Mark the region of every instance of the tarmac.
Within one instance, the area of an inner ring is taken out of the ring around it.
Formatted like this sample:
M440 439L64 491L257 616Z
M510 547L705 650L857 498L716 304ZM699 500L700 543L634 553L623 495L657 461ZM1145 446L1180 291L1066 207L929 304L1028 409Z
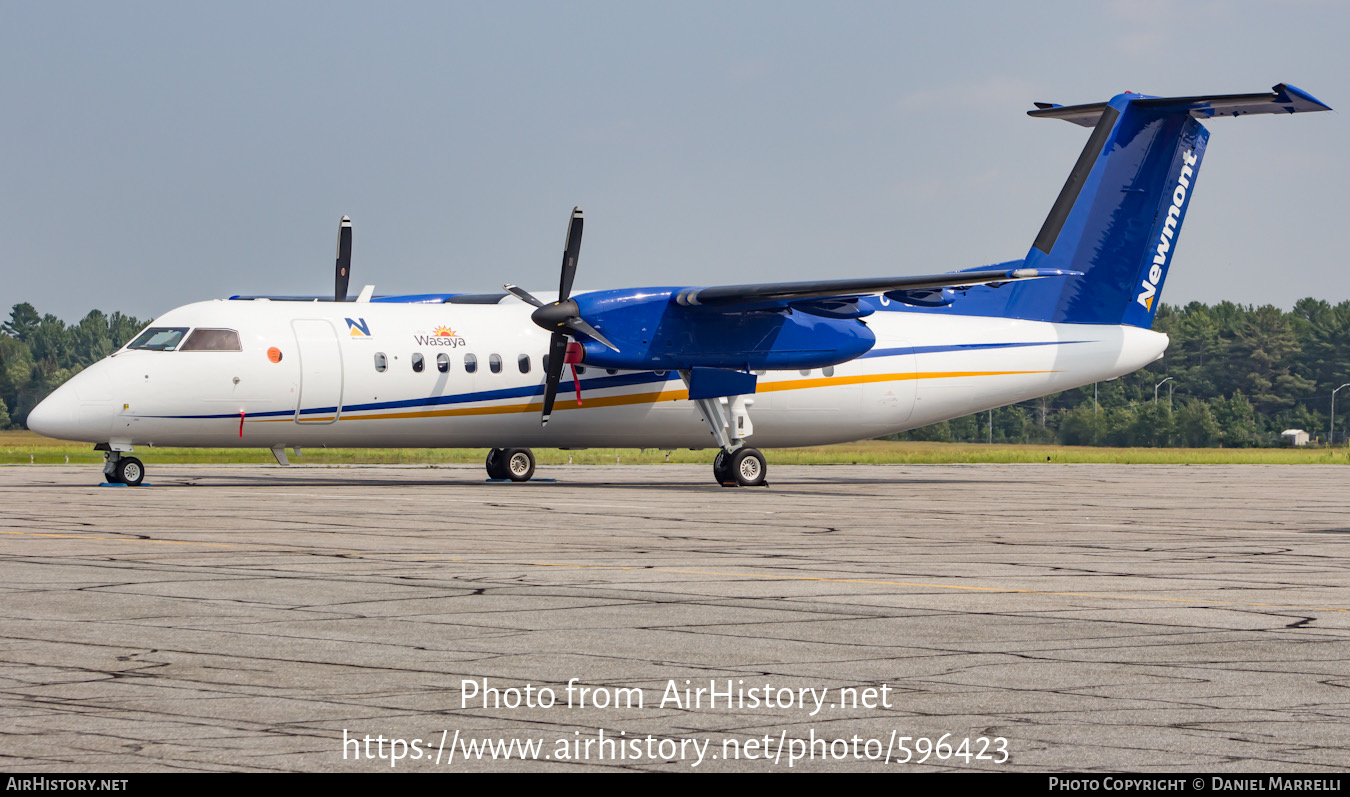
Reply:
M0 765L6 772L271 771L734 771L1345 772L1350 762L1350 467L1152 465L774 466L770 452L770 488L719 488L707 466L540 467L535 483L487 482L480 467L260 467L147 464L147 487L100 487L97 467L0 466Z

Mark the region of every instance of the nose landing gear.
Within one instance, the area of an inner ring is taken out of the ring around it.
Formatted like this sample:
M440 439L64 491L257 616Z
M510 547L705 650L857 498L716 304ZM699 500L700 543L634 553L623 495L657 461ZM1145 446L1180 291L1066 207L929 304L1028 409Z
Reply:
M138 486L142 484L145 474L144 466L140 460L134 457L124 456L122 452L116 451L109 451L105 457L104 473L108 483L113 484L124 484L130 486Z

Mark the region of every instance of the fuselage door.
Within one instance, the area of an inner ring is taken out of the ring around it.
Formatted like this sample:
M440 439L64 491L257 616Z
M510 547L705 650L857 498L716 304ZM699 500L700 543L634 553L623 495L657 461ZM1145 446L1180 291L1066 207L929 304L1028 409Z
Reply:
M319 319L300 319L291 321L297 341L300 359L300 384L295 419L296 423L334 423L341 413L343 378L343 368L336 331L330 321Z
M866 384L864 392L864 414L868 417L874 419L882 426L891 427L906 422L914 412L916 399L916 358L912 342L883 324L875 324L873 328L878 339L869 355L882 359L865 359L861 362L876 362L880 371L888 374L891 378Z

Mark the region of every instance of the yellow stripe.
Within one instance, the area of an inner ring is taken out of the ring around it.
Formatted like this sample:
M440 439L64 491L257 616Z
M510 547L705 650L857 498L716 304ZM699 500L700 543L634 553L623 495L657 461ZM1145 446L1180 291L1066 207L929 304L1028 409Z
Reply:
M811 379L787 380L767 383L757 386L756 392L768 392L854 384L894 381L982 376L1019 375L1053 373L1055 371L958 371L952 372L899 373L865 375L846 377L831 377Z
M379 414L343 415L341 420L373 420L420 418L543 412L541 401L526 404L432 410ZM655 403L662 401L687 399L688 394L686 389L674 389L655 392L590 398L581 406L560 401L555 407L554 411Z
M1046 374L1057 371L1032 370L1028 371L966 371L877 374L777 381L759 384L756 391L761 393L880 382L987 376ZM542 400L524 404L468 407L388 413L342 414L340 421L430 418L542 412ZM663 401L688 400L688 391L682 388L635 394L587 398L581 407L564 400L561 392L554 411L558 411L655 403ZM247 422L254 423L294 423L291 418L268 418Z

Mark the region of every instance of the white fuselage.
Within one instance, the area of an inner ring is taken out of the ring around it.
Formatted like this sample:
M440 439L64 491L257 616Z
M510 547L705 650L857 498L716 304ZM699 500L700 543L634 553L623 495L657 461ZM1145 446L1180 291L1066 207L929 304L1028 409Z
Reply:
M274 447L716 447L710 432L678 373L585 370L580 376L583 402L579 407L567 368L550 424L540 427L547 334L531 323L529 306L509 297L497 305L298 302L219 300L183 306L156 320L154 326L237 330L243 351L158 351L125 349L79 373L31 413L29 427L47 435L124 447L134 445ZM872 438L1127 374L1160 357L1168 342L1165 335L1129 326L1067 324L883 310L865 319L878 341L869 354L831 369L762 373L749 409L754 431L750 443L761 448L812 445ZM477 359L476 371L466 371L466 354Z

